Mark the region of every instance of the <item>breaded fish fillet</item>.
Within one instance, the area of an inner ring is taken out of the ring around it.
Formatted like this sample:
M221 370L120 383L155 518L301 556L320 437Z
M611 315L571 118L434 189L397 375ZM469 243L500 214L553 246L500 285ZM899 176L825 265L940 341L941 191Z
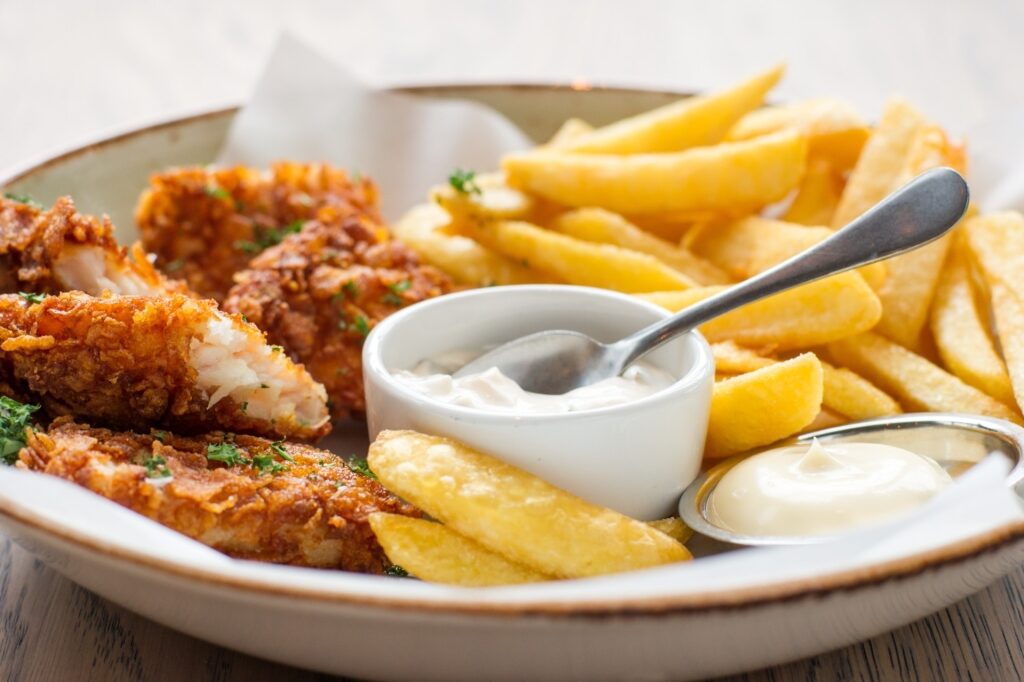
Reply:
M16 395L30 396L52 415L71 415L108 426L143 431L155 425L189 433L224 430L315 440L330 430L325 389L300 365L296 365L281 348L268 345L262 332L238 316L221 313L214 302L175 295L156 297L121 296L98 298L75 292L56 296L0 295L0 376L14 387Z
M283 346L295 361L304 363L314 377L324 384L331 399L331 412L337 419L365 412L361 357L363 340L376 323L401 307L451 291L449 278L434 267L423 265L412 250L389 238L387 230L364 216L352 216L339 223L309 222L299 234L291 235L253 260L249 268L236 276L237 283L224 304L225 310L242 314L267 333L268 341Z
M418 516L416 510L392 495L374 480L353 471L336 455L304 445L276 442L249 436L218 433L189 439L154 430L150 435L122 433L80 425L61 417L46 430L30 429L15 466L62 477L224 553L240 558L320 568L331 568L381 574L389 564L366 520L377 510Z
M20 291L50 293L77 290L96 295L106 291L117 294L156 295L167 293L186 293L184 283L169 280L154 268L138 244L129 253L116 242L110 221L78 213L70 197L62 197L47 211L31 203L0 197L0 291L8 293Z
M376 186L366 178L352 179L345 171L328 165L282 162L274 165L269 173L246 167L220 168L193 167L174 169L152 176L149 189L141 196L136 212L136 219L145 248L157 257L156 265L172 277L185 280L192 289L202 295L222 301L233 284L232 275L246 267L251 259L266 248L280 243L286 235L298 231L306 220L335 221L351 215L364 215L379 222Z

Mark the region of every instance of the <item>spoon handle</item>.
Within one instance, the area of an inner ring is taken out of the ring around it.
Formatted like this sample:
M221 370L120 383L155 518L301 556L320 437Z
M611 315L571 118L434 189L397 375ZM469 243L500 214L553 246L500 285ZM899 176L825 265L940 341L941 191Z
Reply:
M690 330L711 319L756 300L822 278L898 255L939 238L955 225L967 210L970 190L963 178L951 168L937 168L921 174L862 215L821 242L761 273L691 306L614 344L624 350L633 347L623 355L623 368L666 341Z

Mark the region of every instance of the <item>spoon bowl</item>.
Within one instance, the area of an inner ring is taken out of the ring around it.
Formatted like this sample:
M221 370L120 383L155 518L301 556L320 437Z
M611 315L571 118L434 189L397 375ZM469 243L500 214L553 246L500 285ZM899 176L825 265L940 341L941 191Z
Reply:
M963 217L969 202L969 190L963 178L952 168L936 168L920 175L831 236L790 259L616 342L603 344L585 335L565 330L541 331L510 341L466 364L453 375L457 378L479 373L495 367L528 392L557 395L619 375L631 364L662 344L740 306L809 282L895 256L924 245L942 236Z

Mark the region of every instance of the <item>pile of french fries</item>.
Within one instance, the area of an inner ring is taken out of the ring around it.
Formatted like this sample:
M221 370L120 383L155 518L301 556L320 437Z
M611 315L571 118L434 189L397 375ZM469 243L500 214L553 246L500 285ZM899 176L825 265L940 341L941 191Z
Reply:
M906 101L892 98L873 127L847 104L829 98L766 107L763 100L784 73L778 66L721 92L690 98L597 129L578 119L568 120L549 143L504 157L501 171L434 188L428 202L412 209L396 226L397 236L464 286L550 282L595 286L631 293L674 312L776 264L830 235L920 172L942 165L966 172L966 149ZM736 310L701 327L715 354L717 375L705 455L710 461L770 444L803 431L906 411L954 411L994 416L1022 423L1024 380L1024 216L1012 212L984 215L972 207L964 221L944 238L903 256L796 288Z

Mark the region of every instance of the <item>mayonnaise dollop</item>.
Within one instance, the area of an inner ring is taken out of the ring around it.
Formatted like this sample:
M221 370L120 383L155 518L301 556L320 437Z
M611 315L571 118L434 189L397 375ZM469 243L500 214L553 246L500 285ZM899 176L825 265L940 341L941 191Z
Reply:
M815 536L828 535L891 518L921 505L952 482L951 476L933 460L898 447L868 443L842 443L823 446L816 439L812 444L779 448L754 455L738 463L723 476L711 495L708 511L710 522L734 532L754 536Z
M420 362L412 371L395 371L393 376L411 389L441 403L476 409L483 411L529 415L554 414L592 410L632 402L654 394L674 383L675 378L667 372L647 362L639 361L630 366L622 375L578 388L561 395L545 395L525 391L514 381L495 368L464 377L454 378L450 374L480 354L458 351Z

